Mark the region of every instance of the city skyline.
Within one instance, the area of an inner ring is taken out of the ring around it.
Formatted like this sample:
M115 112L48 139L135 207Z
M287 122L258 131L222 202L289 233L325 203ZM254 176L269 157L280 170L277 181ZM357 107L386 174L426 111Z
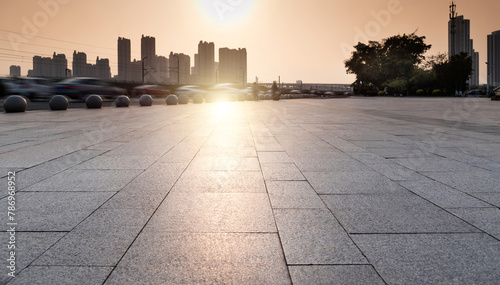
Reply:
M141 53L140 44L137 40L143 34L156 37L157 54L166 56L172 51L185 53L195 60L196 43L201 39L216 43L215 49L226 47L244 47L249 50L247 82L253 82L257 76L261 82L277 80L279 75L286 82L304 81L322 83L353 83L353 75L347 75L343 63L357 41L379 40L393 35L414 32L427 37L427 43L434 46L428 55L446 52L448 48L447 38L448 8L452 1L413 1L407 0L367 1L319 1L309 4L294 0L269 3L257 0L242 2L249 3L231 7L226 0L226 10L212 11L199 1L145 1L141 4L110 1L103 3L91 0L84 3L68 0L43 0L46 5L6 2L0 14L0 46L3 55L0 59L0 75L8 74L10 65L20 65L24 75L31 67L32 57L37 54L48 56L53 53L70 55L74 50L85 51L89 58L109 58L112 76L118 75L116 39L122 37L132 40L131 49L133 58L139 59ZM486 84L487 36L500 28L493 19L500 5L497 1L482 0L471 3L456 0L459 14L470 20L474 49L480 53L480 82ZM90 19L108 19L104 25ZM23 29L37 37L28 38ZM136 15L148 15L141 18ZM30 24L35 28L30 31Z

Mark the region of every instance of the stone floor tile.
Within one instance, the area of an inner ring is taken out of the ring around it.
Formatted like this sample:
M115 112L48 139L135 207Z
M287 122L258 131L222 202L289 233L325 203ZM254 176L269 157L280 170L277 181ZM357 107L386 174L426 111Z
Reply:
M215 284L219 283L234 284L291 284L277 234L221 233L205 233L201 234L181 233L159 233L154 234L141 235L128 252L107 281L107 285L116 284ZM152 247L155 251L149 251Z
M335 264L367 264L366 260L332 214L326 209L274 209L278 229L288 265L303 265L312 264L316 265Z
M308 266L289 266L289 269L293 283L297 285L305 285L314 284L321 285L334 284L351 285L366 284L381 285L386 284L377 273L371 265L344 265L320 266L310 265Z
M378 195L325 195L321 196L323 200L335 216L350 234L359 233L371 234L392 233L463 233L478 232L475 228L448 213L444 210L428 202L416 195L408 193L399 193L401 194Z
M427 235L354 235L353 239L384 280L389 284L497 284L500 279L500 267L496 266L500 263L500 242L484 234L462 234L446 235L437 234Z
M315 191L307 181L268 181L266 183L271 203L273 208L326 208L326 207Z

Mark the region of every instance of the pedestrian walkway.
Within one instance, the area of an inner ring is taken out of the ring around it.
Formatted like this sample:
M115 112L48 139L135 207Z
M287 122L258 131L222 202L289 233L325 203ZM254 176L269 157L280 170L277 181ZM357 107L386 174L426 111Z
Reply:
M0 172L1 257L0 284L180 284L500 284L500 105L486 99L440 98L349 98L345 99L307 99L249 102L225 102L170 106L88 109L0 114ZM13 170L15 174L15 196L7 191ZM15 254L15 268L8 268L11 263L12 250ZM8 202L14 199L16 208L9 208ZM14 239L15 249L7 249ZM16 214L9 221L9 212Z

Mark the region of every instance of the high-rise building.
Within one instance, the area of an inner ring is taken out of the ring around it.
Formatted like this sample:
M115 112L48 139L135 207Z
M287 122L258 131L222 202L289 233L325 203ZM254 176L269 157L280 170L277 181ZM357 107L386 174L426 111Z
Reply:
M191 64L189 56L182 53L179 54L171 52L169 56L170 78L170 83L179 85L190 84L190 72Z
M109 59L99 59L99 57L98 56L96 60L96 64L94 67L94 77L101 78L99 79L107 80L111 79L111 74L110 70Z
M10 67L10 76L21 76L21 68L20 66L12 65Z
M119 37L118 40L118 80L125 81L129 81L131 76L130 63L131 65L131 43L130 39Z
M219 57L218 78L217 83L233 83L246 85L247 81L247 52L245 48L239 49L219 48Z
M470 20L464 18L464 16L457 16L455 8L457 7L453 2L450 7L451 9L450 19L448 25L448 53L450 58L455 55L464 52L468 54L472 59L473 63L473 72L469 81L469 85L474 85L475 86L479 85L479 53L474 50L473 45L473 41L470 36Z
M86 54L82 52L78 52L78 54L75 50L73 54L73 59L72 66L73 76L77 77L88 76L87 71L86 73L87 61L87 56Z
M141 60L144 61L145 77L145 82L155 82L156 74L156 41L154 37L146 36L142 35L141 42Z
M54 52L52 58L48 57L34 56L33 59L33 70L30 70L28 73L29 76L38 77L46 77L59 78L63 78L67 76L67 60L64 54L57 54Z
M156 74L155 83L165 84L168 82L169 72L169 59L163 56L156 56L156 66L155 70L156 70L155 76Z
M491 86L500 86L500 30L494 32L487 37L488 41L488 84Z
M199 83L202 84L209 85L214 84L216 80L215 57L215 46L213 42L206 42L200 41L198 47L198 61Z

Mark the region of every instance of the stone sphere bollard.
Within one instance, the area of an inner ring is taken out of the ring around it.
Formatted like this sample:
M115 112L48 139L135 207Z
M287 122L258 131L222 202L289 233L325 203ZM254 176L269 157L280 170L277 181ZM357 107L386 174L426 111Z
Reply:
M193 97L193 103L198 104L199 104L203 103L204 99L203 95L201 94L195 94Z
M140 97L139 102L140 106L152 106L153 102L153 100L152 96L145 94Z
M246 101L254 101L255 99L253 95L249 94L247 95L246 96Z
M25 112L27 107L27 102L25 98L19 95L12 95L10 96L4 100L3 105L4 110L8 113L21 112Z
M128 96L124 95L121 95L116 98L115 103L116 107L120 108L121 107L129 107L130 105L130 100Z
M168 95L166 98L166 104L169 105L177 105L178 103L178 97L175 95Z
M65 96L61 95L56 95L52 97L49 102L50 109L55 111L66 110L68 109L69 103L68 99Z
M265 100L272 100L272 96L270 94L266 94L268 95L265 95Z
M206 103L212 103L216 101L217 97L215 94L212 94L210 93L206 95L205 100Z
M177 97L178 101L178 104L188 104L189 102L189 97L187 95L183 94L182 94ZM168 100L168 97L167 98Z
M259 96L258 94L258 99L261 100L265 100L265 95L261 94Z
M103 100L102 99L99 95L91 95L87 97L86 101L86 105L88 109L98 109L102 107Z

